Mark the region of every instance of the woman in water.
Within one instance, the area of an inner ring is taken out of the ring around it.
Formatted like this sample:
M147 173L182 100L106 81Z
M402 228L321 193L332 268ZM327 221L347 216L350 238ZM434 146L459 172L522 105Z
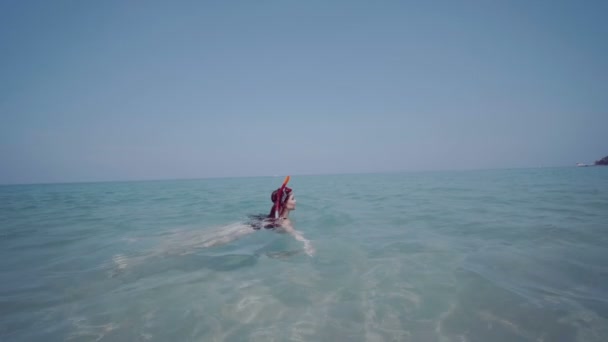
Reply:
M289 213L296 209L296 200L292 189L285 186L283 186L271 193L271 200L274 204L271 208L270 214L266 217L256 216L251 216L254 220L251 224L254 230L258 230L262 228L268 229L272 229L280 233L287 233L291 235L297 240L304 244L304 248L307 254L312 256L314 253L314 249L309 240L305 239L299 231L295 230L289 217Z
M166 239L160 249L146 255L134 258L128 258L120 253L113 257L113 261L116 265L116 269L112 274L124 271L130 265L144 262L147 258L157 256L180 255L195 253L201 247L212 247L226 244L263 228L272 230L281 233L288 233L303 244L305 253L312 257L316 251L309 241L303 237L301 233L295 230L289 217L290 212L296 209L296 200L292 189L285 186L290 178L286 178L282 186L271 194L273 205L269 215L263 215L249 216L252 220L246 224L241 222L225 226L216 231L204 233L197 231L188 234L178 233ZM289 255L294 254L289 251Z
M235 240L256 230L265 229L270 229L280 233L288 233L296 239L304 244L304 250L309 256L313 256L315 252L314 248L311 244L299 231L295 230L289 216L290 212L296 209L296 200L292 189L286 186L289 179L287 177L282 186L271 194L271 200L273 203L269 215L254 215L250 216L251 220L246 227L234 230L228 231L204 243L204 247L208 247L225 244Z

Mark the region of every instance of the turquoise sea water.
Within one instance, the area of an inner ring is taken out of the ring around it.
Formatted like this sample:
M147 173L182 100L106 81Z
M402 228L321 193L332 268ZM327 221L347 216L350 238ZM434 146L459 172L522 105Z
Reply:
M282 177L135 182L0 186L0 341L608 341L608 168L595 167L319 176L293 176L290 185L296 193L297 209L291 216L296 227L317 249L313 258L302 252L302 244L289 236L268 231L258 231L221 246L206 247L209 241L243 230L247 214L268 213L270 192L281 184Z

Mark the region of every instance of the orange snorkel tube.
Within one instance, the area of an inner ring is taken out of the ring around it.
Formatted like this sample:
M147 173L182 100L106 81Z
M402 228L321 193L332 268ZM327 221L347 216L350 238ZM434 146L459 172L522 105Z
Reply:
M277 195L277 198L274 205L275 219L278 219L280 214L279 211L280 207L280 203L283 195L284 190L290 179L289 175L285 177L284 181L279 189L279 191Z

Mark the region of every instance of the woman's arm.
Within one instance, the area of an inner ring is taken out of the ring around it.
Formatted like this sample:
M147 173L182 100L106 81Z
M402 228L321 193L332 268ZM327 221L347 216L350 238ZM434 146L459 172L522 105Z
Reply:
M231 229L225 229L221 231L216 232L215 235L210 237L201 244L204 248L227 244L246 235L250 234L254 232L253 228L247 225L241 225L234 227L226 227Z
M292 236L297 240L303 243L305 252L310 256L314 256L315 250L310 241L303 237L303 235L298 231L294 229L289 220L284 220L281 225L285 232L289 233Z

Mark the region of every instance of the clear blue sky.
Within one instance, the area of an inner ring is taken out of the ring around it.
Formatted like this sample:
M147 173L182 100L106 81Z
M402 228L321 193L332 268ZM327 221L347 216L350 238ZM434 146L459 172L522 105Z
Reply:
M38 1L2 0L0 8L0 183L59 182L392 171L554 166L593 161L608 154L608 1L383 1L271 0L249 1Z

